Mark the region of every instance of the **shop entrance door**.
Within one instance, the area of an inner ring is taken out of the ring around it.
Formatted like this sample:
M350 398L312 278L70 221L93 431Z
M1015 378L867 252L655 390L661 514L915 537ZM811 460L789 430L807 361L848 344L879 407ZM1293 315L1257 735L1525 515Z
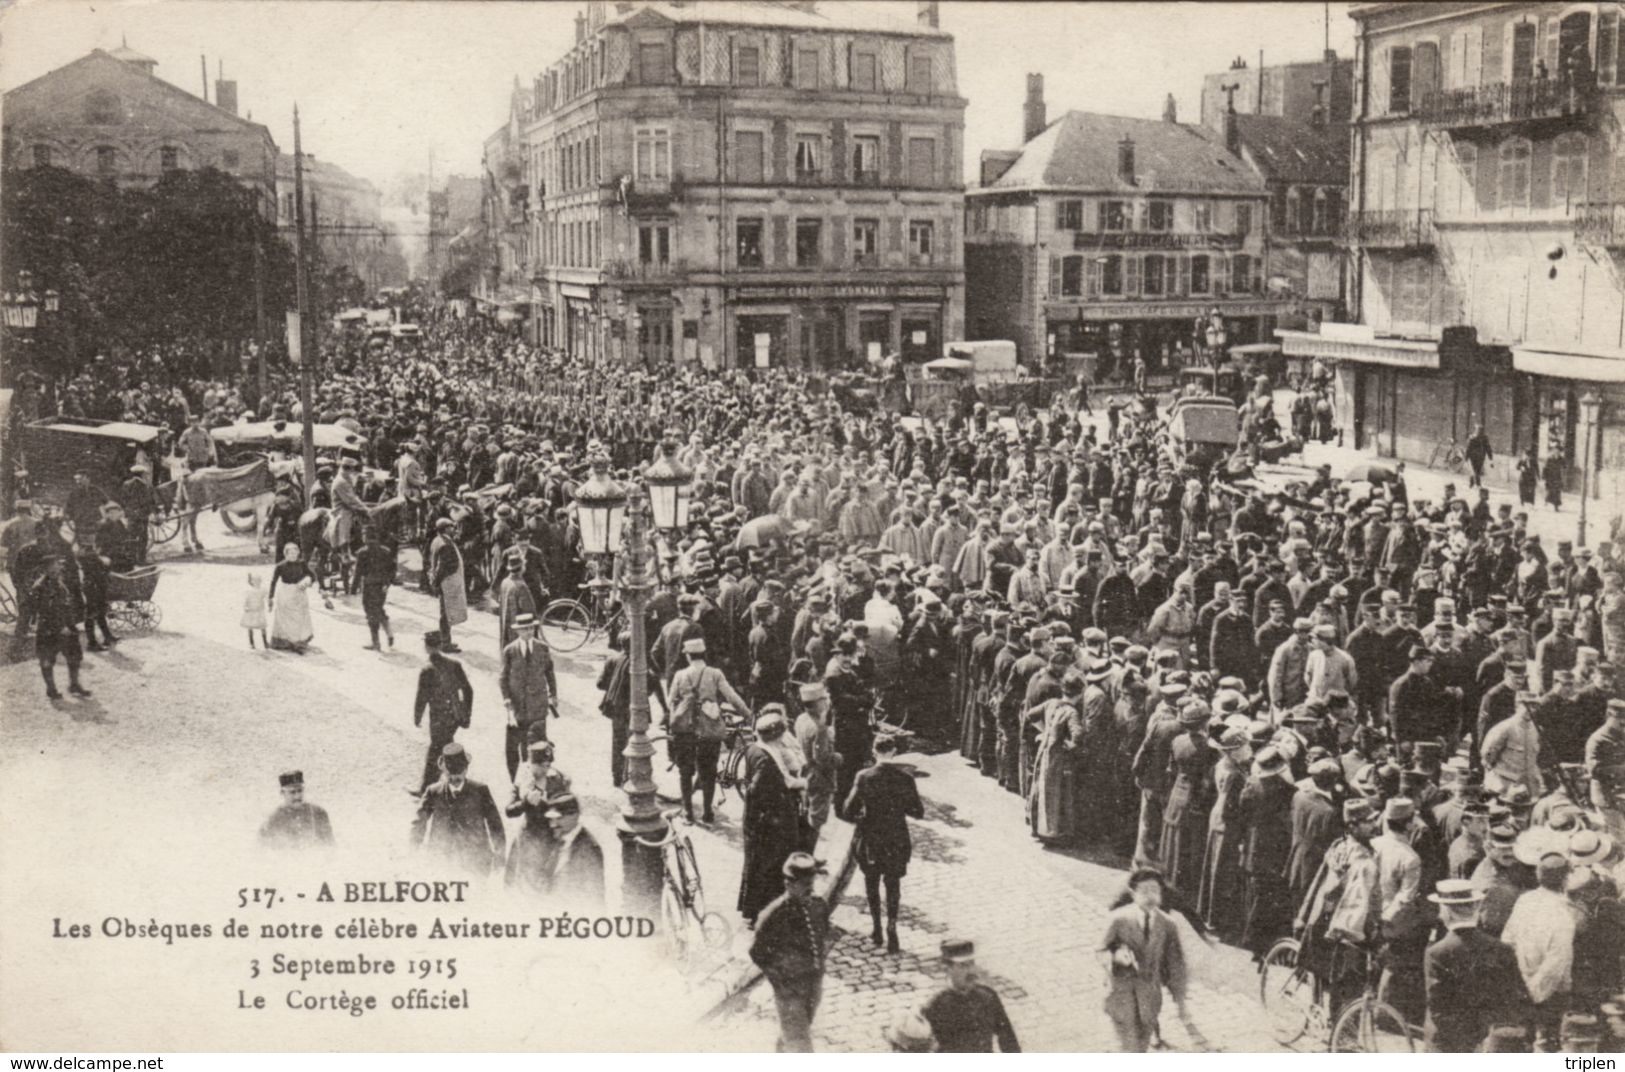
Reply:
M787 317L780 315L741 315L736 318L736 361L740 368L765 368L781 365L785 362L788 339Z
M891 314L887 312L867 312L859 314L858 332L859 336L859 355L860 363L877 362L889 352L891 344Z

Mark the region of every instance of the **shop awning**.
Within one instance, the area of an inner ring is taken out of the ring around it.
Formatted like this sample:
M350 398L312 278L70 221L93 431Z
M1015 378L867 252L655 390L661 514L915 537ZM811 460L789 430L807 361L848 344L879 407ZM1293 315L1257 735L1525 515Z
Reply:
M1513 363L1516 371L1554 378L1601 383L1625 384L1625 351L1576 353L1572 351L1547 350L1535 347L1513 347Z
M1427 341L1379 338L1351 339L1312 332L1277 329L1276 334L1281 340L1283 353L1288 356L1326 359L1409 368L1435 370L1439 368L1439 343Z

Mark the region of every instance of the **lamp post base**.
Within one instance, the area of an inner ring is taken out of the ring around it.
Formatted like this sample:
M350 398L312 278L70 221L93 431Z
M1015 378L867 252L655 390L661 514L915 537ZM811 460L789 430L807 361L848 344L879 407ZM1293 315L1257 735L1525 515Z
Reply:
M623 819L616 827L621 843L622 877L622 909L625 913L643 915L653 919L658 917L660 894L663 878L662 850L651 845L636 831L628 828Z

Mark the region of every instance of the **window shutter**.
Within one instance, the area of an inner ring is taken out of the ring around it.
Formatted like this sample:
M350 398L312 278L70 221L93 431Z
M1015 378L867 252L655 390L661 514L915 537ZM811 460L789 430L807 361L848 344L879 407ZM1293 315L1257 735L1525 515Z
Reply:
M1058 255L1051 254L1050 259L1050 269L1049 294L1051 298L1058 297L1061 292L1061 286L1062 258Z
M1085 277L1084 286L1085 292L1084 296L1090 298L1100 297L1102 280L1102 265L1093 258L1084 258Z
M903 220L899 217L892 217L887 221L888 227L888 250L892 252L901 252L903 248Z
M1174 270L1172 274L1173 286L1171 293L1180 296L1188 295L1190 291L1190 277L1189 258L1182 254L1173 254L1170 259Z
M1061 230L1065 229L1065 218L1064 201L1059 199L1053 202L1054 212L1054 219L1053 226L1055 230Z
M1210 259L1210 290L1216 295L1224 295L1230 290L1229 265L1228 258L1221 254L1211 254Z
M1097 202L1097 230L1101 232L1106 231L1108 225L1107 216L1107 204L1105 201Z
M1543 41L1541 51L1549 77L1556 78L1560 72L1558 61L1559 20L1555 17L1551 17L1544 20L1543 29Z
M1615 84L1617 75L1617 49L1619 16L1617 12L1608 11L1599 14L1597 28L1597 69L1599 82L1603 84Z
M1134 255L1125 255L1124 260L1124 292L1126 296L1139 296L1141 288L1141 257ZM1140 208L1144 209L1143 201Z
M1372 85L1370 89L1370 99L1374 104L1373 111L1380 107L1386 114L1389 98L1389 63L1390 49L1382 48L1377 50L1372 73Z

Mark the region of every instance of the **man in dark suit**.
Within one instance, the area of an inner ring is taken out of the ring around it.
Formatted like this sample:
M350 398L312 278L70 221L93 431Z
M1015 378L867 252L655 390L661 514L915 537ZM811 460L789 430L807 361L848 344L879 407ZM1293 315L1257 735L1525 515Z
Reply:
M1513 948L1478 928L1478 912L1485 895L1468 879L1447 879L1439 882L1429 900L1437 905L1448 934L1427 948L1425 955L1426 1013L1423 1030L1424 1043L1430 1052L1472 1052L1478 1049L1493 1026L1523 1022L1527 1012L1528 996Z
M455 524L448 516L435 521L435 536L430 544L428 569L431 589L439 598L439 625L445 652L456 653L461 649L452 642L451 626L466 619L466 595L463 589L462 572L462 559L454 538Z
M572 794L552 798L545 814L554 839L547 867L548 891L551 898L569 906L598 909L603 907L605 893L603 854L598 842L581 824L579 800Z
M1287 758L1275 746L1266 746L1257 753L1251 775L1242 792L1240 804L1244 834L1242 868L1246 878L1246 921L1242 943L1257 957L1261 957L1275 941L1290 932L1294 903L1288 889L1288 867L1293 840L1292 823L1293 801L1297 793Z
M558 717L557 701L558 687L554 665L548 647L536 637L536 620L534 614L522 613L513 620L516 638L502 650L500 688L507 714L505 757L510 781L514 777L530 741L547 739L546 721L549 716Z
M1122 1052L1145 1052L1152 1037L1158 1035L1163 986L1167 987L1183 1020L1185 1016L1186 965L1180 938L1174 924L1162 910L1162 874L1155 868L1138 868L1128 878L1132 902L1110 913L1097 948L1110 979L1103 1008L1114 1025Z
M1441 739L1453 746L1457 738L1458 723L1457 706L1461 690L1443 686L1432 675L1434 652L1418 644L1408 649L1410 669L1394 682L1389 691L1390 723L1395 740L1402 742Z
M440 633L432 631L425 634L424 641L429 663L420 670L414 706L414 726L421 726L424 714L428 711L430 736L420 793L438 778L438 766L445 747L451 743L457 730L469 726L472 707L472 687L462 663L444 654L444 640Z
M439 764L444 776L424 791L412 828L411 839L412 846L434 852L449 862L476 874L483 874L504 864L506 843L502 816L486 786L467 778L469 759L461 744L452 741L443 748Z

